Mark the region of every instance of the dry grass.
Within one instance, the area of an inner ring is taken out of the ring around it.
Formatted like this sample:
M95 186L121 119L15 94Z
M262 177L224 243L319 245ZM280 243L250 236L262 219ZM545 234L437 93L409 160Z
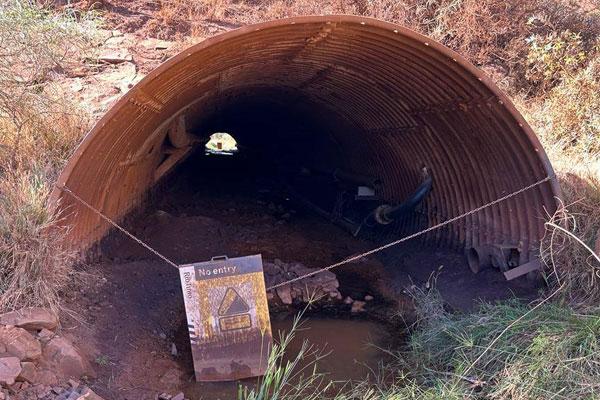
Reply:
M205 36L208 29L218 26L222 30L248 24L281 18L302 15L352 14L372 17L400 24L432 37L460 52L477 65L498 69L511 80L511 88L536 93L545 88L548 81L531 74L540 61L537 57L529 58L532 48L531 43L541 43L543 47L552 38L565 36L565 31L579 34L581 50L588 51L596 45L595 41L600 33L599 15L594 7L582 7L580 2L564 0L402 0L324 0L203 0L192 2L177 0L159 0L159 7L149 33L167 39L177 35ZM554 57L554 68L559 69L566 59Z
M244 25L282 18L301 15L335 14L342 13L352 13L356 8L345 0L333 1L304 0L300 1L280 0L237 1L225 0L203 0L192 2L176 0L159 0L160 8L150 26L149 33L163 39L178 38L189 35L196 36L203 36L215 32L210 29L217 25L221 31Z
M560 177L564 195L568 202L552 216L547 226L548 232L542 244L541 253L547 267L547 279L552 287L562 287L563 299L576 308L583 308L596 307L600 301L600 257L596 244L600 238L600 177L596 174L589 172L585 173L580 171L578 175L571 173L566 174Z
M16 170L30 170L36 164L43 164L52 170L47 177L52 181L64 164L81 138L82 134L89 124L89 116L79 109L75 105L65 98L64 94L51 84L46 84L39 88L40 92L21 92L19 98L14 99L4 107L0 107L0 175L4 169L10 168ZM13 92L4 92L9 94Z
M56 218L47 207L48 197L57 176L88 125L88 117L66 100L64 94L57 91L51 82L53 74L61 73L78 63L95 27L93 20L69 14L56 14L27 1L0 1L0 39L4 53L0 59L0 310L27 305L41 305L56 308L59 304L59 292L68 281L75 255L64 240L65 230L55 227Z
M562 80L560 84L550 91L543 104L542 112L539 116L546 128L541 130L545 142L554 148L558 147L562 157L567 157L572 160L585 163L600 159L600 115L598 111L600 107L600 55L596 55L587 67L583 68Z
M55 227L55 218L47 207L47 201L50 190L49 179L43 170L28 172L10 170L3 173L0 185L0 309L11 309L26 305L37 305L55 308L59 305L59 291L68 284L72 264L76 258L76 254L64 246L66 231Z

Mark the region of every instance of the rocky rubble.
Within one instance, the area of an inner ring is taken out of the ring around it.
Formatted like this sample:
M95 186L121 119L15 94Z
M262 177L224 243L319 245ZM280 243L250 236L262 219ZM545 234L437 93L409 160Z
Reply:
M298 281L278 287L267 292L269 305L272 310L276 310L282 306L286 307L294 305L301 306L312 300L313 305L323 305L327 304L348 305L351 313L363 313L367 311L366 304L375 298L370 295L365 296L363 300L355 300L349 297L344 298L339 290L339 282L335 274L330 271L315 272L319 269L307 267L301 263L296 262L286 263L276 258L273 262L263 261L263 267L266 286L269 287L292 280L298 277L313 273L315 274Z
M181 392L178 393L174 395L170 395L166 393L162 393L155 396L155 399L158 400L185 400L185 397L183 393Z
M317 303L330 302L337 302L342 300L342 294L338 291L339 283L335 274L329 271L323 271L299 281L282 286L268 292L269 301L271 305L287 305L307 303L312 299ZM276 258L273 263L269 262L264 262L263 267L265 275L266 286L269 287L316 271L317 269L309 268L300 263L285 263Z
M83 398L96 400L100 398L88 388L82 387L74 380L95 375L92 368L71 342L56 332L59 322L57 316L46 308L30 307L0 315L0 400L9 398L33 400L46 399L79 400ZM66 389L58 384L67 380L71 382Z
M99 120L112 105L146 75L169 57L177 53L178 43L149 38L141 41L136 35L115 30L99 29L97 40L93 47L89 49L82 63L71 70L67 71L66 76L55 76L56 82L73 101L92 112L92 120Z

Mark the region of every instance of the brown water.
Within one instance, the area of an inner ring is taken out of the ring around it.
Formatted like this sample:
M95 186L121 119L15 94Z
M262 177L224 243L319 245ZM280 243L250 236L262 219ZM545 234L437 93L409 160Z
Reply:
M286 359L294 359L300 350L302 343L306 340L320 351L329 354L318 363L319 371L327 374L327 379L337 382L345 382L351 380L361 380L372 374L372 370L377 370L378 362L384 358L385 354L378 348L387 348L390 337L388 332L383 325L370 321L312 318L308 318L302 321L301 326L286 352ZM227 400L236 399L239 385L251 388L256 385L257 379L247 379L242 381L230 382L206 383L190 383L189 387L185 389L186 398L212 400ZM277 341L280 337L279 332L288 332L292 324L292 319L281 321L272 321L273 336Z

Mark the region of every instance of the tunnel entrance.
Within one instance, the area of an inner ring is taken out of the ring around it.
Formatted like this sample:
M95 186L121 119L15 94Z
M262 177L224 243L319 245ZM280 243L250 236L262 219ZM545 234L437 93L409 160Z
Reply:
M400 233L429 227L538 182L528 190L427 235L428 242L479 253L483 264L504 264L514 248L519 254L516 264L521 265L537 258L536 250L544 231L543 218L556 208L556 198L560 193L552 168L536 136L505 95L486 76L453 51L407 29L372 19L349 16L298 17L245 27L211 38L168 60L128 92L92 129L69 161L52 196L52 207L59 207L64 215L64 223L72 226L71 243L85 250L106 235L111 226L60 188L66 187L113 220L120 220L142 204L151 190L197 148L198 140L208 142L208 133L229 132L263 164L268 161L279 174L295 178L290 184L303 193L320 191L308 202L322 208L334 200L335 191L326 185L327 181L359 183L349 198L337 199L340 207L359 198L366 209L375 197L383 207L373 210L365 225L398 223L388 229ZM419 214L409 218L399 218L421 205ZM350 216L356 219L364 212L353 207ZM346 213L340 212L335 215L343 224Z
M61 175L52 201L71 228L71 243L85 250L99 246L102 257L98 268L107 280L84 294L97 322L95 352L108 353L118 367L101 370L101 379L119 379L137 387L171 386L196 393L186 380L191 376L191 359L177 273L134 242L110 230L110 224L62 189L62 185L107 217L124 225L135 235L178 264L207 260L216 255L240 256L261 253L265 262L266 279L277 280L314 268L320 268L451 219L527 187L516 195L414 239L336 269L318 284L327 297L312 310L331 328L330 319L342 321L338 329L353 330L347 321L367 321L376 325L356 330L382 329L397 338L398 326L389 323L391 316L411 309L402 288L434 281L447 302L455 308L468 308L476 299L535 294L526 278L506 283L502 271L535 261L545 213L554 211L559 191L551 167L535 135L510 102L488 78L453 51L407 29L380 21L347 16L297 18L244 27L208 40L167 61L124 96L89 133ZM272 318L284 320L306 302L303 286L269 293ZM223 136L215 133L229 133L236 140L226 145Z

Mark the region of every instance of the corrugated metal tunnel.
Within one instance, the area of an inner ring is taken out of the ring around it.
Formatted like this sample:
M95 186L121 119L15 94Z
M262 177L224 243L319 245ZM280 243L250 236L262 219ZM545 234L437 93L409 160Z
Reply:
M432 225L479 206L553 174L550 163L534 133L504 94L482 73L453 51L413 31L377 20L350 16L322 16L293 18L244 27L207 40L188 49L164 63L133 88L98 122L76 151L58 181L111 218L119 221L144 200L146 193L194 149L202 148L213 132L232 132L242 147L253 151L258 160L269 160L277 173L291 176L301 171L340 171L363 182L371 180L375 195L387 204L401 203L421 184L424 170L431 179L431 191L419 206L419 212L399 222L395 232L407 232ZM508 249L518 251L518 264L528 261L543 234L545 210L553 212L559 188L554 179L515 197L430 234L426 239L442 245L465 248L477 257ZM52 198L65 212L65 221L72 225L72 242L86 249L105 235L110 226L58 188Z

